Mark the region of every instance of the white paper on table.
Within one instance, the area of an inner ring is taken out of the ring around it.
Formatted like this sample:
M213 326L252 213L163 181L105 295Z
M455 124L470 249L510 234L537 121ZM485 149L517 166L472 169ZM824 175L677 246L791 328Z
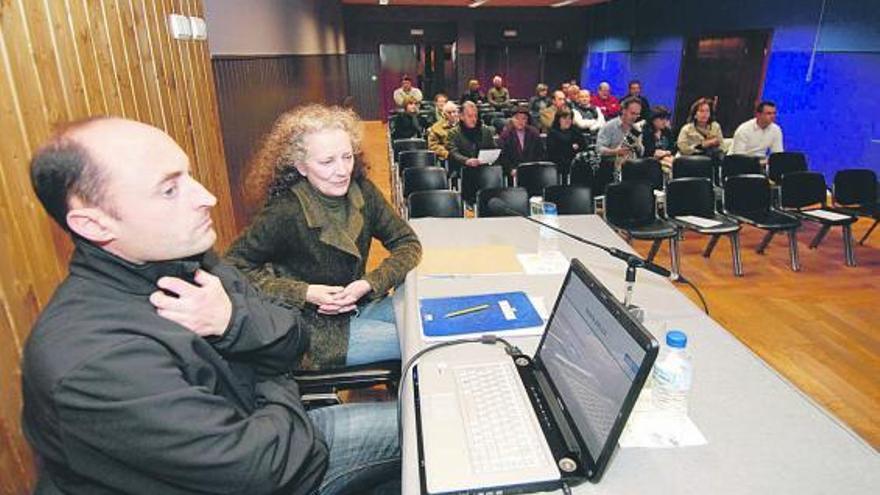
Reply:
M499 158L501 151L500 149L485 149L483 150L479 150L478 159L481 164L487 164L491 165Z
M525 273L529 275L548 274L566 274L569 268L570 263L563 253L557 250L537 253L520 253L515 255L522 266Z
M454 335L440 336L427 336L421 333L422 339L427 342L454 340L460 338L465 338L476 337L484 335L494 335L505 338L512 337L535 336L539 336L543 335L546 324L549 317L549 313L544 298L540 296L527 296L540 317L544 320L543 324L539 326L505 330L498 332L487 331L483 332L463 333L459 333Z
M709 228L716 227L722 224L722 222L715 220L693 215L684 215L675 217L677 220L692 224L704 228Z
M827 220L832 221L837 221L844 220L851 217L846 215L831 211L827 210L818 210L803 211L802 213L818 218Z
M641 447L646 448L672 448L704 445L708 443L705 437L689 416L660 411L652 404L651 388L644 388L637 401L618 442L621 448Z

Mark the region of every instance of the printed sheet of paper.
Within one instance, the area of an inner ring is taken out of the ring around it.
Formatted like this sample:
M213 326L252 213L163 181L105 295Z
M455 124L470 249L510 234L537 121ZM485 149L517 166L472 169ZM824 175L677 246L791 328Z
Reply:
M501 151L500 149L485 149L479 151L478 157L477 157L481 164L487 164L491 165L499 158Z
M722 222L698 216L688 215L674 217L678 220L704 228L709 228L716 227L722 224Z

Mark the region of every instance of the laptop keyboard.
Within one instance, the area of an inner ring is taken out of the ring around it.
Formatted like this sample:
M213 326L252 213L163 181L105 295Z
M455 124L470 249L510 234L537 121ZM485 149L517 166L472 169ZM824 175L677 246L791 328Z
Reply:
M518 389L519 379L510 367L499 363L475 366L455 367L454 373L460 393L459 398L464 418L466 436L471 459L471 465L475 473L489 473L534 467L543 463L540 437L535 425L530 420L523 395Z

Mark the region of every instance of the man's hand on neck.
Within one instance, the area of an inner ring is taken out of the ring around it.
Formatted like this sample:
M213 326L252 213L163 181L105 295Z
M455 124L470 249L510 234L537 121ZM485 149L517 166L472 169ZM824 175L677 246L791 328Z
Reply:
M195 276L195 285L176 277L161 277L156 284L161 289L151 294L150 301L156 308L158 314L183 326L202 337L221 336L226 332L232 315L232 307L231 302L219 278L203 270L197 270Z

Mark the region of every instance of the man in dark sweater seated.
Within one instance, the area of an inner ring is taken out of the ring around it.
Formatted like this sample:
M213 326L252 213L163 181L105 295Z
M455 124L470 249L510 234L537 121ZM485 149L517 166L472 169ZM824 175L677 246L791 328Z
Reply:
M40 470L36 493L108 494L113 493L172 494L211 493L285 494L338 493L355 485L363 493L384 479L399 479L399 454L395 405L391 403L330 407L307 412L301 403L297 386L287 373L308 343L310 330L301 326L298 311L264 300L238 271L218 261L210 250L216 238L209 212L218 200L191 176L188 156L168 135L152 126L116 118L98 118L72 124L51 138L34 156L31 167L34 190L47 211L72 237L75 247L68 274L44 310L28 338L23 361L23 429L38 458Z
M544 147L537 129L528 124L529 114L528 107L523 105L516 107L513 114L500 137L501 154L498 160L504 169L505 175L512 179L516 174L517 167L522 163L544 160L545 156Z

